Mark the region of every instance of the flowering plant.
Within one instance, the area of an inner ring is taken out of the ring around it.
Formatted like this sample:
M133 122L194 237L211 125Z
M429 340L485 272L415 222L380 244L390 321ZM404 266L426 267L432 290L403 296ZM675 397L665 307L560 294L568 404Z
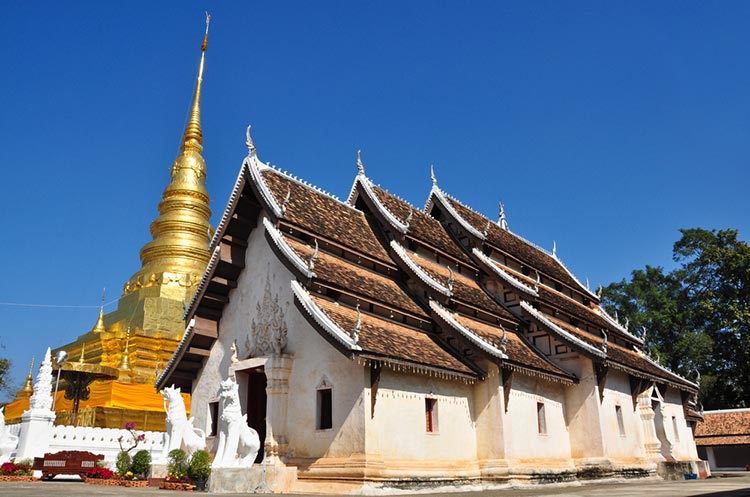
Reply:
M15 476L29 476L33 474L33 469L32 471L31 465L28 461L24 460L17 463L9 462L3 463L0 467L0 474L4 475Z
M136 425L134 422L127 422L124 426L125 430L129 431L130 438L129 442L130 446L128 449L123 448L123 443L127 437L121 435L118 439L118 444L119 442L121 452L129 452L137 447L139 443L145 440L145 433L137 433L135 429Z
M165 478L166 483L167 482L174 483L180 483L193 484L193 480L185 474L179 475L171 475L171 474Z
M127 471L127 472L120 476L119 479L122 480L130 480L128 481L140 480L139 475L135 475L132 471Z
M86 478L103 479L112 479L114 475L114 472L108 468L100 467L95 467L86 472L85 476Z

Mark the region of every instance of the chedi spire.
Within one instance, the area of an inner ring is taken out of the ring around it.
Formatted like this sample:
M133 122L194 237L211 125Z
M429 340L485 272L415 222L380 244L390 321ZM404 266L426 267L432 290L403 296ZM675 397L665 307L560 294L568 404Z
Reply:
M164 191L158 208L160 215L152 224L150 229L153 239L142 248L140 254L142 268L125 284L124 295L137 290L142 286L164 285L175 283L185 288L189 300L210 258L208 246L212 232L209 222L211 211L209 205L210 199L205 187L206 165L201 153L203 149L203 139L200 118L200 106L205 58L207 47L210 16L206 15L206 29L201 47L201 56L190 113L178 154L171 168L171 181Z

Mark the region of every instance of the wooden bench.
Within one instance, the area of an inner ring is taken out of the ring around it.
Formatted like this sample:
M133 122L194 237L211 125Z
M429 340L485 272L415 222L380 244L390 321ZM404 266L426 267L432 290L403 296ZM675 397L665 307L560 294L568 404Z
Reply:
M50 479L59 474L74 475L78 475L85 480L85 474L90 470L96 467L96 463L104 459L104 455L96 454L86 451L61 451L56 453L45 453L44 457L38 457L34 458L33 469L41 471L43 480Z

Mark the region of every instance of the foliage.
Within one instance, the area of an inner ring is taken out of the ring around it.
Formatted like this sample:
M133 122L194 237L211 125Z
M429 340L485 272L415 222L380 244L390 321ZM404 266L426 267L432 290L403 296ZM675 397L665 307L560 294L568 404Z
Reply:
M29 459L16 462L7 462L0 465L0 474L10 476L30 476L33 474L32 465Z
M10 387L9 380L10 382L9 372L11 365L11 360L4 358L0 358L0 392L11 392Z
M621 320L628 319L632 329L645 330L645 341L652 356L674 371L692 380L700 379L702 405L707 409L745 407L750 405L750 245L738 239L737 230L708 230L696 228L681 230L682 236L673 246L673 258L680 266L667 274L662 268L649 266L633 271L631 280L613 283L604 288L602 303L610 313L617 312Z
M127 451L123 451L125 450L119 452L117 456L115 465L118 476L122 476L126 474L130 469L132 461L130 456Z
M85 473L85 478L102 479L112 479L114 475L114 472L108 468L102 467L94 467Z
M147 478L150 472L151 466L151 454L146 450L140 450L134 454L129 470L135 475L140 478L143 479Z
M185 451L181 449L174 449L168 453L168 461L167 468L169 481L180 482L187 477L187 457Z
M190 460L187 472L189 477L195 480L205 480L210 476L211 470L211 464L210 455L207 450L199 450L194 452Z

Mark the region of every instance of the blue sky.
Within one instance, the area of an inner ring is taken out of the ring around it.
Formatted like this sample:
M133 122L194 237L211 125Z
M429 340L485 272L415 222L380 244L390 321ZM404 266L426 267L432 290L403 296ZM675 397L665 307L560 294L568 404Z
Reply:
M94 326L102 288L107 286L107 301L115 300L129 276L139 268L138 250L150 239L149 230L187 119L207 9L213 14L202 103L205 152L215 225L245 154L244 129L251 122L259 156L345 199L356 172L356 150L360 147L369 177L421 208L430 189L429 164L434 163L441 188L492 218L503 200L511 230L550 250L555 239L559 256L582 281L589 277L592 287L618 280L646 264L671 267L671 247L683 227L735 228L748 240L748 157L750 121L749 4L740 2L262 2L12 2L4 5L0 23L4 69L0 87L0 148L3 242L0 302L92 307L55 308L0 305L0 354L11 358L16 386L25 377L32 354L39 358L46 347L64 344Z

